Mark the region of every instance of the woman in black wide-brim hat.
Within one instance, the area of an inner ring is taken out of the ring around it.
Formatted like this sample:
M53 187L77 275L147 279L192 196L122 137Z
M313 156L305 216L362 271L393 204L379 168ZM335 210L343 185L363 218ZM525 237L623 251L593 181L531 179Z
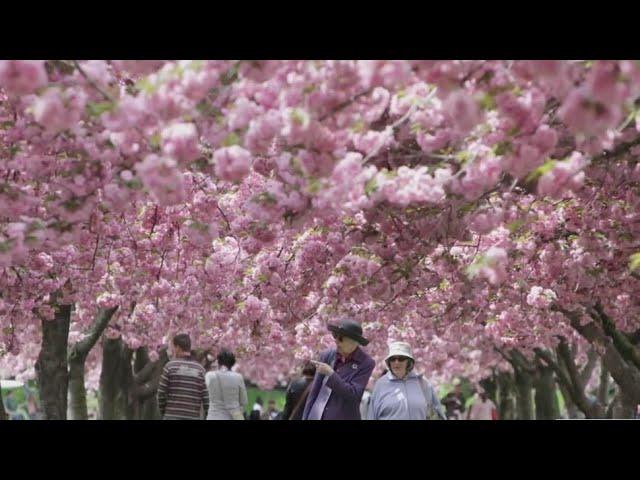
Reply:
M336 347L323 352L320 356L320 361L313 362L316 366L316 373L306 402L302 420L360 420L359 404L364 391L375 365L374 361L363 349L369 342L363 335L361 326L355 321L348 319L344 319L336 324L329 324L328 329L332 334L336 343Z

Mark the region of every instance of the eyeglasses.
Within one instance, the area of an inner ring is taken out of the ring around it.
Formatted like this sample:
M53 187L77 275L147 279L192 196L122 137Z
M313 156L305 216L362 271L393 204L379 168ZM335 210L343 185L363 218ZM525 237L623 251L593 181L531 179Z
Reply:
M408 360L408 358L406 357L395 356L389 358L389 362L404 362Z

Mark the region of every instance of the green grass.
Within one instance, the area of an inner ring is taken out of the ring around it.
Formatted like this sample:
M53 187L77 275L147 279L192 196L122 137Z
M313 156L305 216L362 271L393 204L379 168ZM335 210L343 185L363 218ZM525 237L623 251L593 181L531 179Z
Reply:
M260 396L263 402L263 409L266 410L269 400L274 399L276 403L276 406L279 411L283 411L285 405L286 395L284 390L271 390L269 391L261 390L255 387L247 387L247 391L248 403L245 409L248 414L251 410L257 397Z

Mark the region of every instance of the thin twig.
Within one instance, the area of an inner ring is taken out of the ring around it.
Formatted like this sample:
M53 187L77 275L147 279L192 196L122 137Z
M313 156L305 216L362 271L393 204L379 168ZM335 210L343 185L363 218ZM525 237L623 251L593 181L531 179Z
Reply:
M86 73L80 65L77 60L72 60L75 67L79 72L87 81L91 86L95 89L107 100L114 103L114 99L101 89Z

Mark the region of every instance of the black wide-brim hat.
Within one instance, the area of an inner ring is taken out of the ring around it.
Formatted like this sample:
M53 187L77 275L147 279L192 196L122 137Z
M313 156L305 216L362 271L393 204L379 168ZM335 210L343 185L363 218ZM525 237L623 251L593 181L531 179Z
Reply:
M328 324L328 329L334 333L343 335L352 339L365 346L370 342L362 336L362 328L356 321L346 319L341 321L337 324Z

